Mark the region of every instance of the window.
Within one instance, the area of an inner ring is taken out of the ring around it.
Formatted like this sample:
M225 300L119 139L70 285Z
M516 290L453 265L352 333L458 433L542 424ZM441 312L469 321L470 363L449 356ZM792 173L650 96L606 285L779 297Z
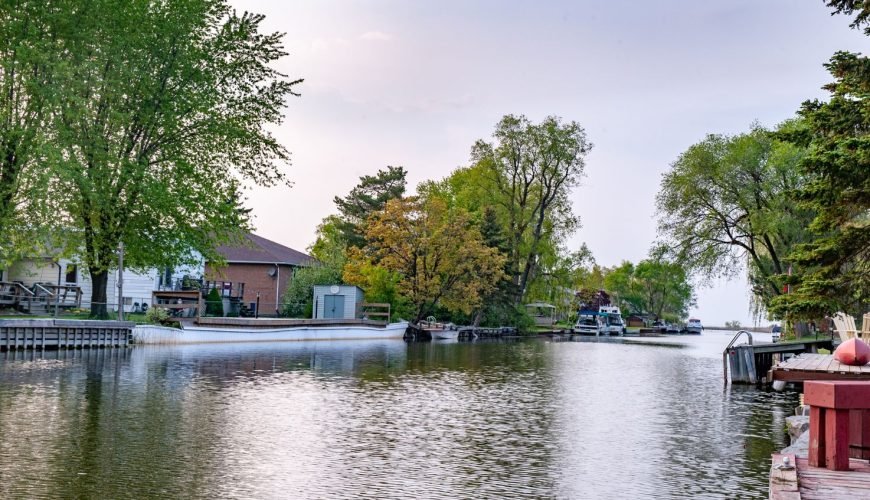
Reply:
M123 303L125 306L129 306L132 305L132 298L130 297L123 297Z

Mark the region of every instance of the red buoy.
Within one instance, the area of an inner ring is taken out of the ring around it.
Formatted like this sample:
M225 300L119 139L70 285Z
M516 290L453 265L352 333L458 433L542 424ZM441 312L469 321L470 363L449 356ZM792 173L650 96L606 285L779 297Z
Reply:
M834 358L841 363L853 366L861 366L867 364L870 359L870 347L860 339L852 338L842 343L834 352Z

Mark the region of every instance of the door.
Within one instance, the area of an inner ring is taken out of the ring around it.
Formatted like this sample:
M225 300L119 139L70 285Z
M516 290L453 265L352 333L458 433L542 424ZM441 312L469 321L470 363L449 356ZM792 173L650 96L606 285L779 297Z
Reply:
M345 295L324 295L324 318L330 319L331 318L344 318L344 311Z

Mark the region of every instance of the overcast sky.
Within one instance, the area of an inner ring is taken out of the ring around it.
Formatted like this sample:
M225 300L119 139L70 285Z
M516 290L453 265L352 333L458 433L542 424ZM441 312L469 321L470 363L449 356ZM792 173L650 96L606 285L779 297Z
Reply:
M248 194L258 234L302 251L311 244L320 219L334 212L333 196L345 194L364 176L392 164L407 167L411 189L423 180L444 178L456 167L468 165L470 147L477 138L490 138L494 125L505 113L524 114L536 122L549 114L582 123L595 146L587 160L586 177L572 197L583 227L570 239L570 250L585 242L602 266L643 259L656 235L654 199L662 174L682 151L709 133L740 133L756 120L770 127L792 116L805 99L827 97L820 87L831 79L822 66L836 50L863 51L869 40L848 27L849 18L832 16L821 0L639 1L325 1L232 1L236 8L266 15L265 30L286 32L285 46L290 54L278 66L291 77L306 79L297 89L303 96L289 101L284 124L274 132L294 157L286 172L294 182L293 188L256 189ZM691 312L708 324L722 324L728 320L752 321L745 278L698 290L698 307Z

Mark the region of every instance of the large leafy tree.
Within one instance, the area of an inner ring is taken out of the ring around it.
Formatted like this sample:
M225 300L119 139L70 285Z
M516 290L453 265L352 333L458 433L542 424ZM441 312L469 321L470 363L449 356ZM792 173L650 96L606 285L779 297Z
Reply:
M579 184L585 167L585 157L593 145L587 140L585 130L576 122L563 123L558 117L548 117L536 124L524 116L506 115L496 126L492 142L478 141L472 149L472 160L488 173L492 203L497 208L504 230L511 280L514 286L514 304L521 304L531 283L537 276L539 259L547 249L556 250L563 239L579 226L579 219L573 214L569 196L571 189Z
M803 205L817 214L811 225L813 240L798 247L791 257L798 271L792 278L794 293L779 299L776 304L778 311L805 318L817 317L840 310L861 313L866 311L870 300L870 58L847 52L837 52L826 66L836 80L824 87L832 94L828 102L814 100L805 102L800 112L806 123L806 128L788 135L796 144L807 147L809 152L800 166L808 181L797 194ZM838 12L857 14L852 26L870 34L870 4L858 1L837 0L827 2Z
M0 264L49 242L45 230L64 222L58 218L49 191L52 170L46 167L47 163L56 153L53 140L55 136L46 125L55 111L52 82L63 69L57 62L57 55L61 48L61 41L68 37L75 28L68 20L72 4L67 2L5 1L0 4L0 236Z
M807 237L806 226L812 214L795 204L790 193L803 185L803 178L796 166L805 153L803 148L774 138L770 132L755 125L750 132L733 136L711 135L682 154L663 177L657 200L660 232L677 257L692 271L704 277L729 276L747 266L754 295L763 306L769 306L771 299L781 294L787 267L784 258L793 247ZM779 131L796 130L802 126L801 122L787 122L779 127Z
M612 294L616 302L627 311L638 314L648 314L670 320L681 320L687 317L689 307L694 304L694 289L683 266L666 258L665 253L657 249L653 251L651 256L635 265L629 262L625 262L608 272L604 279L606 287Z
M358 269L373 265L398 275L397 288L413 308L412 319L418 321L433 313L439 307L468 314L480 305L483 297L494 289L503 276L504 259L496 249L486 246L479 231L465 211L449 209L441 199L402 198L388 201L384 210L374 213L366 226L366 239L368 243L365 249L353 249L344 276L349 279L360 274Z
M172 265L197 251L214 258L214 245L234 239L249 227L249 216L237 206L239 185L246 182L269 186L286 181L282 168L290 154L267 132L267 125L281 122L283 107L297 81L290 81L270 65L284 54L279 33L260 33L261 15L237 14L222 0L177 0L170 2L131 2L124 0L95 0L80 4L68 14L77 29L57 54L69 71L54 83L59 93L60 112L53 124L61 150L58 173L69 215L80 229L82 256L93 281L92 314L105 315L107 277L115 262L116 249L123 242L126 248L126 261L133 268Z

